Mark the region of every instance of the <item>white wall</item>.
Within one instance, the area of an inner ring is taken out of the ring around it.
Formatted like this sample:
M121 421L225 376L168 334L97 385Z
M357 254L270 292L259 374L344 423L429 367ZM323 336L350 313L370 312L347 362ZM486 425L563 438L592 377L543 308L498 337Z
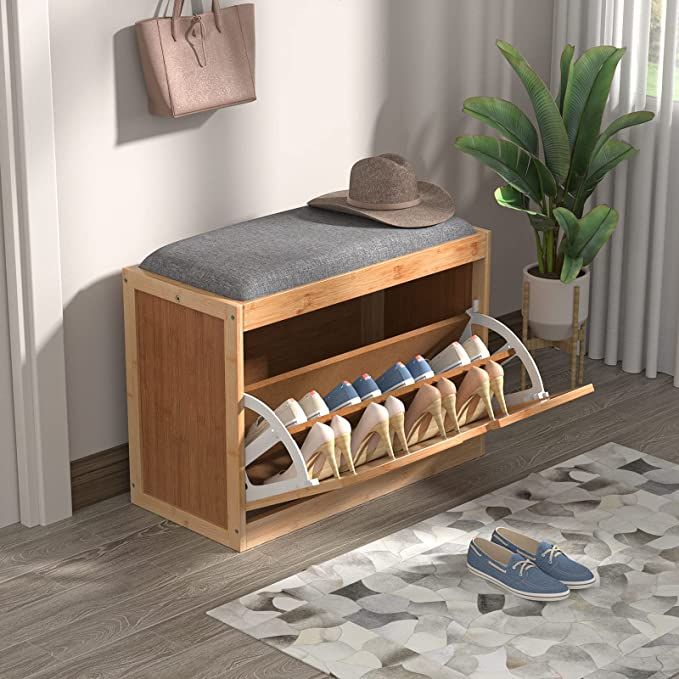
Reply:
M148 116L132 25L165 4L156 0L51 0L50 9L56 126L70 437L73 459L125 442L126 430L120 267L137 262L156 247L187 235L304 203L311 196L346 185L350 164L363 155L391 150L409 155L422 175L442 183L457 197L458 213L495 231L493 304L496 314L519 307L520 266L532 259L529 227L492 205L492 189L499 182L452 148L454 136L474 128L460 113L464 97L474 94L511 94L508 68L493 45L496 36L513 40L545 75L549 72L552 2L517 0L471 2L444 0L260 0L256 1L258 102L175 121Z
M19 520L19 504L17 458L15 439L12 383L6 277L2 220L0 216L0 527L15 523Z

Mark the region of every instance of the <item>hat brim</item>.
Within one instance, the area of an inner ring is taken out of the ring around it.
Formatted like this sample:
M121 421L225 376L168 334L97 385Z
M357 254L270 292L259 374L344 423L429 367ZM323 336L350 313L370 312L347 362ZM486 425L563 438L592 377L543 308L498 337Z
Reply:
M455 206L454 201L450 194L442 188L428 182L418 181L418 188L421 200L419 204L413 207L396 210L374 210L359 208L349 204L347 200L348 191L339 191L325 194L308 201L308 206L339 212L362 216L391 226L403 228L417 228L435 225L446 221L455 214Z

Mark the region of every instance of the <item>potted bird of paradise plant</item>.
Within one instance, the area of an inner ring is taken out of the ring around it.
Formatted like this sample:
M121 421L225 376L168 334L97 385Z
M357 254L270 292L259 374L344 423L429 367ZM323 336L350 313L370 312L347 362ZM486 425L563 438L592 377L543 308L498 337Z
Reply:
M538 129L524 112L512 102L498 98L479 96L465 100L463 111L498 131L502 138L479 135L457 137L455 147L476 158L497 173L506 183L495 190L495 199L500 206L525 213L535 235L537 261L524 269L524 279L530 280L531 292L529 322L536 335L547 340L562 340L570 335L572 323L573 285L581 286L579 320L584 323L588 315L589 265L614 232L619 216L614 208L602 204L586 210L588 200L598 185L611 170L637 152L633 145L614 137L624 129L650 121L654 114L648 111L631 112L621 116L601 131L602 120L617 66L625 52L624 48L598 46L588 49L574 62L574 45L564 47L560 62L561 83L555 97L519 51L506 42L497 41L498 48L523 83L531 101Z

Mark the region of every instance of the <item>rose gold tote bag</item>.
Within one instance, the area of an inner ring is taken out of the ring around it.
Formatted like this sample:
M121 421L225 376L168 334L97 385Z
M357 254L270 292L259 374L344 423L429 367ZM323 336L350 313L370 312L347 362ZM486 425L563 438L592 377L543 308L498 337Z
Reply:
M255 100L254 67L255 46L254 29L254 4L241 4L222 9L218 0L212 0L212 12L182 17L183 0L174 0L172 18L154 18L137 22L136 31L149 100L149 109L152 114L168 117L177 117Z

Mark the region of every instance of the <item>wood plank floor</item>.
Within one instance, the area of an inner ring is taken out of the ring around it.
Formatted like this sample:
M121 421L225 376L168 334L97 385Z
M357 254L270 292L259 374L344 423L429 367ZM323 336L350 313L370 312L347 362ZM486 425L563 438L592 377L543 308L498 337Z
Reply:
M595 394L489 436L487 456L241 555L235 553L130 504L124 495L77 512L73 517L54 526L29 529L16 525L0 530L0 676L4 679L108 679L135 678L172 679L319 678L320 673L206 616L205 611L324 560L347 551L548 466L611 440L679 463L679 393L666 375L651 380L588 360L586 378L597 386ZM569 387L566 356L547 349L538 358L548 389L555 392ZM513 370L509 383L517 381Z

